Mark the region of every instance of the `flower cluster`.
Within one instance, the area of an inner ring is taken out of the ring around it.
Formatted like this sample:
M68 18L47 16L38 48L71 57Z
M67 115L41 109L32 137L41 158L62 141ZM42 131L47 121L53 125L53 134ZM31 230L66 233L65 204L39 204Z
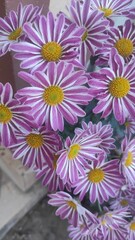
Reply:
M55 17L52 12L48 12L47 16L42 15L42 9L31 4L24 6L20 3L16 11L10 11L8 15L0 19L0 57L9 51L13 53L14 59L20 60L20 67L19 78L26 82L27 86L13 94L12 86L8 83L4 84L0 83L0 144L11 150L14 159L20 159L24 165L35 173L35 178L42 180L42 185L48 188L50 205L57 207L56 215L68 220L68 230L70 239L75 240L129 240L135 240L135 113L135 25L133 21L135 17L135 8L131 7L132 0L70 0L67 8L69 12L68 16L61 12ZM123 15L126 19L123 25L116 26L114 20Z

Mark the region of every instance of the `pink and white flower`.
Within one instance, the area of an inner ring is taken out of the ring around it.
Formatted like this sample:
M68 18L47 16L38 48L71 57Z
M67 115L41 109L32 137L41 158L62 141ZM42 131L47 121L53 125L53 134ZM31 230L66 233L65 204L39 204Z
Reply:
M4 19L2 18L0 18L0 56L1 56L7 53L6 52L11 50L11 46L15 43L23 40L25 36L24 30L23 28L25 23L33 23L37 17L38 17L41 12L41 9L37 6L35 7L31 4L23 6L22 5L20 2L18 5L17 11L16 12L12 10L9 13Z
M63 131L64 129L64 119L69 123L73 125L78 122L78 116L81 117L85 116L85 112L77 105L87 105L90 99L89 93L89 89L83 85L87 83L87 79L84 75L84 71L74 71L73 64L68 64L68 65L63 62L57 64L52 62L48 64L47 72L37 72L33 75L25 72L20 72L19 76L26 81L31 85L31 87L27 87L18 91L17 94L18 97L25 97L26 99L25 104L29 104L32 108L32 113L35 119L40 125L45 123L47 127L51 127L54 131L58 130Z
M113 111L114 116L118 122L122 124L125 122L127 117L130 116L134 119L135 119L135 90L134 86L135 82L135 66L134 62L130 62L127 66L125 63L123 59L119 54L118 56L116 49L112 49L109 61L109 67L107 68L102 68L99 72L95 73L91 73L91 78L89 82L89 84L91 88L90 90L95 96L98 100L97 106L92 110L96 114L102 112L102 116L100 116L104 118L108 117Z
M32 73L36 71L44 71L48 66L48 62L57 62L61 61L70 62L76 57L78 53L76 49L79 47L83 30L82 28L77 28L74 23L67 27L66 28L65 22L65 18L64 14L59 14L55 20L53 15L50 11L45 18L43 15L38 18L38 20L34 26L27 24L24 25L24 31L28 38L30 42L22 42L14 44L11 49L16 52L15 58L22 61L20 67L24 69L30 69Z

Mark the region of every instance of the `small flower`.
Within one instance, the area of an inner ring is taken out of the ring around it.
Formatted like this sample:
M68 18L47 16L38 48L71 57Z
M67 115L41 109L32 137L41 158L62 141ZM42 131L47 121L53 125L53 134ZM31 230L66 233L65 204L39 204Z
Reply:
M47 67L49 62L72 61L78 54L76 50L79 46L81 41L81 36L83 32L83 28L76 28L76 25L74 23L67 27L65 25L65 19L64 14L59 14L55 20L53 15L50 11L45 18L45 16L40 16L36 25L36 27L29 24L24 24L24 31L30 41L31 42L23 42L17 43L12 46L12 50L18 53L14 57L22 61L20 66L24 69L29 69L33 72L38 71L44 71Z
M97 105L93 110L93 112L97 114L98 113L103 112L101 117L105 118L110 115L113 110L113 112L116 119L116 120L122 124L126 121L126 119L129 115L134 118L135 118L135 91L134 87L135 81L135 76L134 72L135 70L135 66L134 62L130 62L126 67L123 58L119 55L117 53L116 49L112 48L111 53L109 61L109 66L110 67L101 69L98 73L91 73L91 79L89 83L91 87L90 92L95 93L95 97L99 100Z
M75 132L77 135L80 134L85 133L86 136L94 134L97 134L97 136L100 140L101 138L101 143L99 144L100 148L101 148L107 153L111 152L108 150L114 149L115 147L115 145L113 144L115 140L114 139L113 137L112 139L113 131L113 130L110 124L102 125L102 122L98 122L97 124L93 124L90 120L90 123L89 121L87 125L85 122L82 122L82 128L77 128L76 127Z
M123 154L120 165L121 170L127 182L127 184L131 184L134 185L135 177L135 139L129 140L125 137L122 142L121 146L122 154Z
M112 200L111 200L109 204L110 204L110 209L115 210L120 209L125 207L129 207L127 208L129 209L131 213L133 213L135 208L135 204L134 195L129 194L124 196L121 195L116 198Z
M72 183L76 182L78 180L79 174L84 175L85 173L84 168L87 164L87 161L85 160L92 160L93 155L98 153L102 153L103 151L98 147L101 141L95 136L97 135L91 135L86 137L82 137L79 135L80 136L75 136L71 141L70 137L67 138L65 142L65 149L61 150L60 152L60 156L57 162L57 167L56 172L65 183L70 181Z
M31 4L24 6L23 7L21 3L19 3L17 10L17 12L14 11L10 11L8 15L3 19L4 18L0 18L0 56L1 56L7 53L6 52L10 50L11 45L15 44L14 43L19 41L23 39L25 34L24 33L23 28L25 23L33 23L39 14L40 14L41 10L38 6L35 7Z
M135 123L134 119L129 116L129 118L128 116L124 124L125 126L125 132L128 138L130 139L132 136L133 135L135 134Z
M89 198L90 202L94 203L97 199L101 205L104 201L108 201L110 196L112 198L116 197L117 193L121 186L123 181L123 179L120 174L118 168L118 160L112 160L108 162L104 162L102 157L101 156L97 158L97 161L92 161L91 165L88 166L90 167L86 167L85 174L85 175L80 176L78 181L74 184L72 185L75 187L74 194L80 194L79 196L80 200L82 200L87 192L89 192Z
M75 0L71 0L71 3L68 9L70 15L71 21L76 23L78 27L83 27L84 31L83 35L82 36L82 41L80 46L79 53L80 57L79 58L82 65L86 65L86 58L88 59L90 55L94 55L95 53L95 49L97 48L101 48L104 42L107 38L107 35L103 32L105 31L108 24L108 20L107 22L103 17L103 13L99 13L98 11L90 11L90 0L85 0L81 5L80 2Z
M26 166L30 168L30 167L34 167L35 163L38 168L42 169L43 164L46 163L50 165L51 165L51 160L53 159L53 155L58 147L59 143L59 139L58 135L54 132L53 131L49 131L44 127L46 126L42 126L37 129L31 129L31 131L27 132L22 132L16 133L17 140L16 144L10 146L10 147L13 151L13 158L16 159L22 158L22 164Z
M84 71L74 71L72 63L67 65L62 62L57 64L52 62L48 64L48 67L45 73L41 72L37 72L33 75L25 72L20 72L19 76L29 83L32 87L27 87L18 91L17 94L18 97L26 97L25 104L29 104L32 108L32 113L35 119L40 125L45 123L47 127L51 127L54 131L58 130L63 131L64 129L64 118L68 123L73 124L77 123L78 119L77 116L82 117L86 114L77 104L83 105L87 104L90 99L87 86L82 86L87 83L87 79L84 75Z
M62 220L63 219L67 219L75 226L77 226L80 220L86 219L85 218L87 213L87 217L88 215L90 220L91 218L91 222L96 223L98 223L96 216L82 206L74 199L67 193L62 191L58 192L54 193L56 194L49 194L50 199L51 198L48 202L50 205L58 207L58 208L55 214L57 215L55 216L60 216Z
M123 58L126 63L130 62L131 58L133 61L135 57L135 34L134 36L135 28L135 24L134 24L129 20L127 20L124 24L124 25L116 27L110 28L107 32L107 33L109 36L109 37L105 43L103 49L101 50L102 49L97 50L96 54L99 55L100 55L97 61L96 62L97 65L108 65L108 61L110 54L111 49L114 48L118 51L118 52Z
M33 118L28 114L31 109L29 106L20 105L18 101L13 98L13 90L10 84L8 83L7 82L4 86L1 82L0 84L0 136L1 134L0 138L2 142L3 145L7 147L11 144L15 143L16 141L16 135L15 131L25 130L26 132L30 130L30 124L33 120Z
M132 221L126 226L128 230L128 240L134 240L135 238L135 216Z
M91 9L96 10L98 10L104 13L104 17L108 18L109 19L113 18L111 17L122 16L130 16L128 15L132 12L130 11L134 11L134 8L131 6L130 6L133 1L134 0L115 0L111 1L105 0L91 0Z

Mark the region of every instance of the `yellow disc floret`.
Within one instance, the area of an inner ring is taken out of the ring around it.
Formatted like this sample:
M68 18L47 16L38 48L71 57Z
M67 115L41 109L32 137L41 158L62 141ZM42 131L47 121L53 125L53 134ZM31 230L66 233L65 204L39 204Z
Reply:
M9 108L2 104L0 104L0 123L6 124L6 123L10 122L10 121L12 118L12 113Z
M119 39L115 44L115 47L118 51L121 56L126 57L130 56L132 54L133 50L133 44L131 40L130 39L123 38Z
M8 37L9 40L14 41L12 40L16 40L21 36L22 30L22 28L18 28L16 29L12 32L10 34Z
M50 87L46 88L43 94L43 98L46 103L47 104L51 106L54 106L58 104L62 103L62 102L64 99L64 94L62 89L58 86L48 86Z
M68 206L69 206L75 210L77 209L75 208L77 208L75 203L72 201L67 201Z
M135 222L132 222L130 225L130 229L134 231L135 231Z
M39 148L43 145L44 139L43 141L43 136L40 134L30 133L30 134L26 136L26 141L29 146L33 148Z
M122 199L120 202L120 205L124 207L128 206L128 201L126 199Z
M112 15L113 11L111 8L104 8L100 7L99 9L104 12L104 17L110 17L108 16Z
M88 174L88 180L92 182L93 183L100 183L104 178L104 171L102 169L98 168L96 169L92 169Z
M51 62L51 61L56 62L61 58L62 52L62 48L57 42L51 41L53 42L49 42L43 45L41 51L42 56L44 60Z
M80 145L78 144L73 144L75 145L71 145L68 153L68 159L71 160L75 158L75 156L76 158L78 154L80 149L81 149Z
M112 96L118 98L125 97L128 93L130 89L130 84L128 79L120 77L118 77L114 79L110 82L109 87L109 91Z
M85 31L82 37L82 41L85 41L87 39L88 33L89 32Z
M129 151L127 157L125 161L125 166L128 167L132 165L133 160L133 156L132 152Z

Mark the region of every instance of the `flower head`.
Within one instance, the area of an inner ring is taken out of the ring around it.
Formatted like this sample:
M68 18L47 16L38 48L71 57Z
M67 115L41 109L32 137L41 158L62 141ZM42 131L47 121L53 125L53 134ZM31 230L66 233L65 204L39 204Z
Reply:
M126 121L126 119L129 115L134 118L135 118L135 91L134 87L135 81L135 66L134 62L130 62L126 67L123 58L119 55L117 53L116 49L112 48L109 61L109 66L110 67L101 69L98 73L91 73L91 79L89 83L91 87L91 92L96 95L95 96L98 100L98 105L94 108L93 112L97 114L98 113L103 112L101 117L105 118L110 115L112 111L116 120L122 124Z
M87 125L85 122L82 122L82 128L77 128L76 127L75 132L77 135L80 134L84 133L85 135L86 136L94 134L97 134L98 138L101 139L101 142L99 146L106 152L109 153L109 149L110 150L115 148L115 145L113 144L115 140L112 138L113 130L110 124L102 125L102 122L98 122L97 124L93 124L90 120L90 123L89 121Z
M60 177L65 183L68 182L74 183L75 182L78 180L79 174L82 175L86 174L85 173L84 168L88 163L87 164L87 160L91 160L94 154L102 153L102 150L98 147L101 141L100 140L96 135L86 136L87 137L82 137L79 135L80 136L75 136L71 141L70 137L67 138L65 142L65 149L64 149L60 151L60 155L57 163L57 167L56 171L59 176L60 174Z
M25 23L33 23L39 14L40 14L41 10L38 6L35 7L31 4L23 6L22 5L20 2L19 4L16 12L12 10L9 13L4 19L2 18L0 18L0 56L4 55L10 48L14 43L19 41L23 39L25 34L24 33L23 28Z
M12 50L18 53L14 57L22 61L20 66L25 69L29 69L33 72L38 71L44 71L47 67L49 62L72 61L76 57L78 53L75 49L79 46L81 41L81 37L83 30L82 28L76 28L76 25L74 23L67 27L65 25L65 19L64 14L61 14L55 19L52 13L50 11L45 18L45 16L40 16L36 25L32 26L29 24L24 24L24 31L28 38L30 42L25 42L17 43L12 46Z
M111 49L114 48L118 51L118 52L123 58L126 63L130 62L131 58L133 60L135 57L135 33L134 35L135 29L135 24L133 23L129 20L127 20L124 24L124 25L116 27L111 27L107 32L107 33L109 36L109 37L105 43L102 50L100 49L97 50L96 54L100 56L96 62L97 65L107 65L110 54Z
M74 194L80 194L79 196L80 200L82 200L87 192L89 192L89 198L90 202L94 203L97 199L100 203L102 203L109 200L109 197L115 197L120 188L122 184L123 179L120 174L118 168L118 160L112 160L108 162L104 162L102 157L101 157L94 161L87 168L86 166L85 175L80 176L78 181L74 184L75 190L74 189Z
M0 85L0 134L1 136L0 137L3 145L7 147L11 144L15 143L16 141L16 135L15 131L20 131L20 130L28 132L31 128L30 125L34 126L33 122L33 118L29 115L29 111L32 109L28 106L25 106L20 104L17 100L13 98L13 90L10 84L8 83L7 82L4 86L1 82Z
M129 140L125 137L122 142L121 147L122 155L123 155L121 160L120 167L123 174L127 182L127 184L131 184L134 185L135 177L135 139Z
M134 240L135 238L135 216L132 221L126 226L128 230L128 240Z
M135 134L135 123L134 119L129 116L129 118L128 116L124 124L125 126L125 132L128 138L130 139L132 136L133 135Z
M56 151L58 147L59 143L59 136L53 131L48 131L45 126L42 126L36 129L31 129L31 131L27 132L22 132L16 133L17 140L16 144L10 146L10 147L13 151L13 157L16 159L22 158L22 162L25 166L30 167L34 167L36 163L36 166L41 169L42 169L44 163L46 163L51 166L51 162L53 158L53 155Z
M93 223L98 223L96 216L82 206L74 199L67 193L62 191L51 194L49 194L50 199L51 198L48 203L53 206L59 207L58 208L55 214L61 217L61 219L67 219L75 226L77 226L79 222L80 221L84 219L85 219L86 215L87 214Z
M30 105L32 108L32 113L34 117L39 124L44 124L45 122L48 127L51 126L55 131L58 130L63 131L64 127L64 118L68 123L73 124L77 123L78 119L77 117L84 117L85 113L78 105L78 104L82 105L87 104L90 99L87 86L82 86L87 83L87 79L84 75L84 71L73 71L73 64L65 64L61 62L57 64L52 62L48 64L48 67L45 73L41 72L37 72L33 75L28 73L22 72L18 75L21 77L31 85L31 87L27 87L18 91L17 93L18 97L26 97L25 103Z

